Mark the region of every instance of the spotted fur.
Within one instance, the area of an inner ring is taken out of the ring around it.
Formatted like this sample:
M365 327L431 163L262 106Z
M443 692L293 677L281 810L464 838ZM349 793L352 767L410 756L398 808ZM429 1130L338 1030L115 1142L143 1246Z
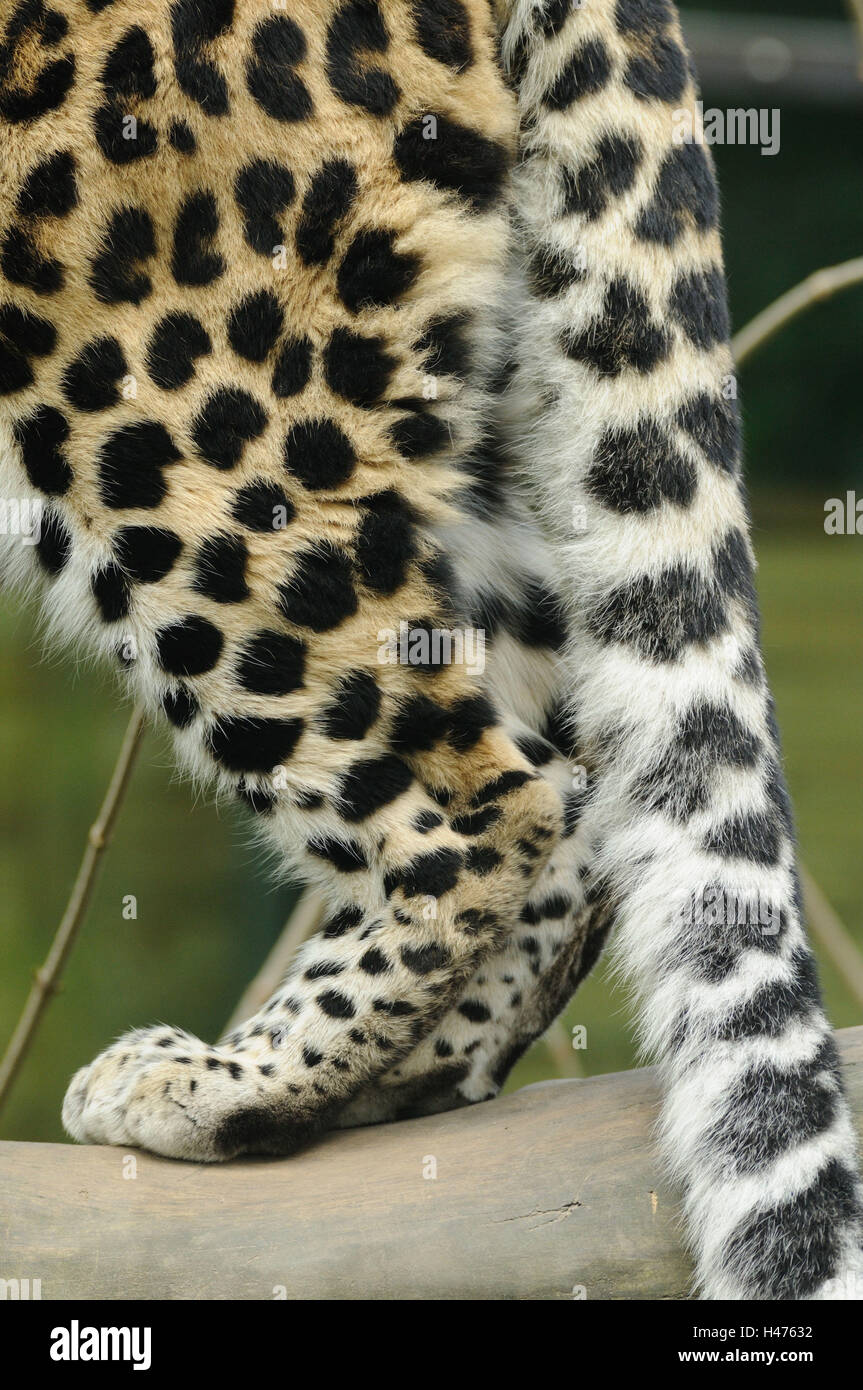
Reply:
M171 725L180 767L244 804L282 865L326 894L329 916L265 1009L214 1047L165 1026L131 1032L72 1078L63 1113L71 1135L200 1161L295 1150L326 1128L433 1111L494 1096L517 1057L564 1006L615 926L618 956L642 997L645 1040L667 1072L666 1131L685 1198L700 1287L707 1297L847 1297L859 1268L859 1195L850 1123L801 919L788 800L760 657L712 169L701 147L673 145L670 112L696 99L674 12L666 0L593 0L582 9L544 0L291 0L285 11L245 0L157 0L143 12L121 0L28 0L6 7L0 51L0 435L0 493L44 507L37 545L6 537L3 566L10 583L40 586L56 640L83 642L116 663L134 696ZM469 630L486 634L485 671L419 651L419 661L381 662L389 638ZM770 903L779 929L763 934L740 904Z

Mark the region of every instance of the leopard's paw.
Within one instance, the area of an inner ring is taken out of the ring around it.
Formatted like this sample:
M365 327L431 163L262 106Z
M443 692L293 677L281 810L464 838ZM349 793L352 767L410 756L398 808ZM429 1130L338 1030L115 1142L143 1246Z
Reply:
M198 1161L215 1161L227 1157L219 1140L220 1127L233 1112L259 1098L260 1080L252 1068L182 1032L159 1027L128 1033L73 1077L63 1104L63 1123L70 1136L82 1143L125 1145L142 1148L167 1157Z

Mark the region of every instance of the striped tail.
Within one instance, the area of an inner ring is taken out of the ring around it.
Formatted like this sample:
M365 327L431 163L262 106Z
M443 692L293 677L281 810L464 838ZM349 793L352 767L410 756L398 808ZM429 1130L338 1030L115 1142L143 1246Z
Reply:
M587 763L596 770L584 815L595 845L591 891L614 907L618 959L638 994L644 1044L659 1060L665 1077L664 1149L682 1189L700 1292L711 1299L862 1298L861 1210L855 1139L803 922L791 817L773 711L762 663L747 510L739 469L739 429L713 171L702 144L681 134L698 126L691 66L668 0L592 0L577 9L566 0L501 0L504 62L519 96L522 161L516 173L516 213L524 261L511 292L520 359L504 405L530 503L556 545L572 629L568 658L572 720Z

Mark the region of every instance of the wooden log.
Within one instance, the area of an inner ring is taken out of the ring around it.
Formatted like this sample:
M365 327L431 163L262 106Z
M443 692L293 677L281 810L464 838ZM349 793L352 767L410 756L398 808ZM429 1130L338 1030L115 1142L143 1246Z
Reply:
M0 1144L0 1279L9 1280L40 1279L42 1299L297 1299L454 1300L685 1299L691 1271L681 1248L674 1198L660 1178L650 1136L658 1104L655 1072L645 1069L581 1080L542 1083L494 1101L447 1114L368 1129L334 1133L304 1154L288 1159L238 1160L222 1166L188 1165L122 1149L8 1142ZM863 1115L863 1027L839 1034L851 1102L859 1124Z

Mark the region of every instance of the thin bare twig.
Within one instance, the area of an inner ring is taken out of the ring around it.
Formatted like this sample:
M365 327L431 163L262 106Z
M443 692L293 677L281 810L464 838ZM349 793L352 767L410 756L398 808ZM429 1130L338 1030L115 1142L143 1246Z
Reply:
M36 974L25 1006L0 1066L0 1109L7 1098L17 1073L31 1045L43 1013L51 997L57 992L65 966L83 920L92 894L101 860L110 839L145 729L145 715L137 706L129 721L105 797L97 817L90 829L80 867L64 913L45 962Z
M583 1077L584 1073L578 1053L572 1046L573 1039L562 1017L558 1017L550 1026L543 1037L543 1041L554 1064L559 1078Z
M267 1002L283 980L299 946L319 928L324 916L325 908L323 899L310 889L300 898L263 965L243 994L224 1029L224 1035L229 1034L253 1015Z
M812 305L822 301L855 284L863 283L863 256L843 263L818 270L776 300L740 330L732 339L732 350L738 366L790 320Z
M817 937L822 947L858 1004L863 1008L863 954L822 891L805 867L800 865L800 874L806 915L812 934Z

